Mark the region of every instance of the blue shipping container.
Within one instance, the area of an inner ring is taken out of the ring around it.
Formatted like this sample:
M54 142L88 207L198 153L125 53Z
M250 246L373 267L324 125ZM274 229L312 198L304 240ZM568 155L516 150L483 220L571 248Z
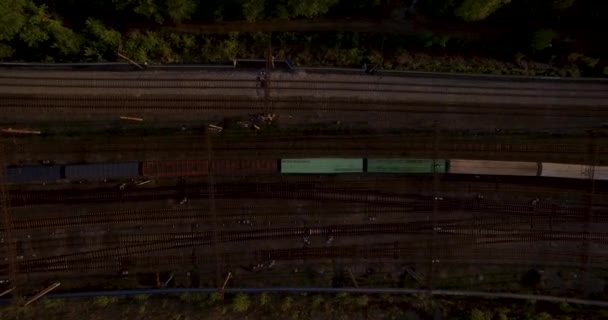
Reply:
M65 177L72 180L81 179L100 180L107 179L130 178L135 178L140 176L139 171L139 162L118 162L114 163L104 163L90 164L70 165L66 165L65 170Z
M56 181L61 179L61 166L25 166L23 167L8 167L6 172L6 176L7 182L12 183L42 182L49 182Z

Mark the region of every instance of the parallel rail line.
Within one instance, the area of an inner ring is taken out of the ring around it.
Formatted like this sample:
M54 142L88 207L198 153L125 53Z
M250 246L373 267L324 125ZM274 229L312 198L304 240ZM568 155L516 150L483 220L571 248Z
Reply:
M495 104L490 105L478 103L453 103L414 101L380 101L353 99L270 98L268 98L273 110L301 111L305 108L329 111L342 111L367 112L372 109L377 112L394 112L438 114L452 113L456 114L485 115L493 111L499 112L503 115L522 116L565 117L588 118L605 117L608 113L605 107L597 106L550 106L542 104L537 105ZM251 112L257 110L263 113L267 105L264 99L248 98L239 98L199 96L180 96L170 97L161 95L155 96L91 96L87 97L65 96L14 96L4 95L0 99L0 108L35 108L58 109L101 110L228 110L238 110Z
M225 79L203 78L188 79L180 78L168 78L146 79L139 78L127 79L123 77L105 77L101 78L87 77L73 77L73 78L53 76L29 77L0 75L0 85L9 86L72 87L92 88L98 87L107 88L196 88L256 88L254 79ZM493 90L516 91L527 91L538 94L540 88L534 87L515 87L491 85L475 85L426 83L422 85L416 81L405 81L401 80L397 82L385 81L346 81L328 80L318 81L312 80L274 79L272 89L281 88L283 84L310 86L304 88L316 89L333 85L350 86L364 86L368 87L377 86L402 87L406 88L413 87L426 87ZM576 88L563 88L553 87L542 89L541 93L546 95L547 92L568 92L570 97L577 92L606 94L606 89L580 87ZM245 86L241 85L243 83L250 84Z

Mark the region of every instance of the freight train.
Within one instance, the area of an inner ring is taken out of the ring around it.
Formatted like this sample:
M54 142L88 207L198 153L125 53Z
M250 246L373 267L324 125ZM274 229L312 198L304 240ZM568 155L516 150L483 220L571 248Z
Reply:
M6 169L6 180L10 183L41 183L60 181L96 181L147 178L207 176L211 173L218 176L243 176L261 174L355 174L359 173L376 174L430 174L434 173L445 174L533 176L580 179L589 179L592 175L595 180L608 180L608 166L598 166L594 168L585 165L552 163L448 159L434 160L428 159L380 158L302 158L298 159L217 159L212 161L200 160L137 161L79 164L26 166L11 166Z

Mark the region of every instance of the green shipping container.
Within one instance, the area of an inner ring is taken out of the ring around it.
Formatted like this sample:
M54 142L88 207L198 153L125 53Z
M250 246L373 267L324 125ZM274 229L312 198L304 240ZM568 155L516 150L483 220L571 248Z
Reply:
M359 158L310 158L308 159L281 159L281 173L310 174L327 174L350 173L363 173L363 159Z
M367 172L372 173L433 173L433 160L429 159L399 159L367 159ZM436 161L437 166L436 171L439 173L446 173L446 160L441 159Z

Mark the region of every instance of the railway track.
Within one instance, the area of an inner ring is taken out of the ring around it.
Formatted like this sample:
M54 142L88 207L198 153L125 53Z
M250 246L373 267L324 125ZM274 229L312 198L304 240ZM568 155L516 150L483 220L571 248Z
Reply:
M133 96L113 96L101 95L97 96L21 95L11 95L7 94L0 97L0 109L15 109L22 110L33 109L94 111L95 110L151 110L161 111L165 110L173 112L180 110L266 112L269 103L275 112L288 111L317 110L351 112L368 112L372 109L376 112L438 114L485 115L497 112L504 116L536 116L556 118L602 118L608 115L606 108L599 106L576 106L533 104L519 105L511 103L502 103L489 104L465 102L452 103L446 102L410 101L393 101L350 99L323 99L291 97L289 98L273 97L266 99L236 97L188 96L184 95L172 96L163 95Z
M21 262L18 269L22 272L38 272L79 269L91 269L96 263L102 265L104 269L113 267L120 268L120 259L124 257L152 254L163 251L194 247L212 244L212 231L193 234L151 235L147 237L143 243L139 241L132 245L126 244L113 248L39 259L35 259ZM331 233L336 235L347 236L378 234L400 234L408 230L407 226L400 224L352 225L337 226L330 230L326 228L281 228L244 231L227 231L218 233L218 241L223 243L295 238L300 238L304 236L321 236Z
M222 79L198 77L194 79L186 79L177 77L171 78L141 78L125 79L125 77L76 77L42 76L36 77L0 75L0 85L8 87L31 87L96 88L122 88L207 89L211 88L226 89L254 89L259 87L256 82L248 78L240 78ZM400 79L400 81L384 81L380 78L372 80L363 81L325 80L321 81L301 79L274 79L272 90L288 89L293 90L313 90L328 91L332 90L349 91L353 90L362 91L369 90L387 92L419 91L443 93L451 89L461 89L475 91L490 90L503 91L503 94L538 95L539 88L514 87L506 85L495 84L471 85L450 83L426 83L422 85L416 81ZM569 97L578 93L593 97L608 97L605 90L601 88L579 86L578 88L545 88L541 91L544 96L555 97ZM436 88L440 90L432 90Z
M340 189L336 187L320 186L314 183L280 184L257 184L217 185L214 190L216 198L276 198L337 201L383 205L403 206L414 211L423 211L432 208L434 200L429 196L425 196L418 193L406 194L395 194L379 192L366 189L361 190L351 189ZM186 196L192 198L206 198L210 189L206 186L169 187L146 189L90 191L80 190L46 192L15 191L10 194L10 204L15 207L30 207L37 204L102 202L117 201L134 201L166 199L181 199ZM510 212L577 216L586 212L587 207L575 204L568 206L544 202L533 205L528 201L513 202L509 203L475 199L443 198L439 201L439 208L443 210L460 209ZM592 208L595 217L604 217L606 211L599 200L596 204L597 208ZM500 193L505 193L504 188Z
M408 137L374 136L356 137L348 139L343 139L335 137L325 137L314 139L302 137L298 139L274 139L270 137L266 137L256 140L244 138L236 139L213 139L213 149L217 152L233 150L246 152L256 150L271 151L276 150L284 152L288 150L299 151L312 151L329 149L343 151L356 151L373 152L379 150L391 150L395 152L411 152L416 151L431 152L434 146L432 142L412 142ZM444 142L439 144L438 149L442 153L466 153L470 152L533 155L557 154L562 155L581 155L588 151L588 146L580 144L531 143L480 143L458 142ZM83 146L82 150L93 150L98 153L107 152L168 151L183 151L192 149L193 145L202 143L194 139L185 141L180 139L163 142L163 138L159 141L143 142L139 140L135 141L114 141L107 143L92 145L67 142L65 146L60 146L52 148L46 144L36 145L36 153L45 154L56 152L67 147L75 150L79 146ZM599 155L608 155L608 145L597 145ZM14 152L19 152L19 148L15 148Z

